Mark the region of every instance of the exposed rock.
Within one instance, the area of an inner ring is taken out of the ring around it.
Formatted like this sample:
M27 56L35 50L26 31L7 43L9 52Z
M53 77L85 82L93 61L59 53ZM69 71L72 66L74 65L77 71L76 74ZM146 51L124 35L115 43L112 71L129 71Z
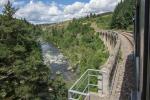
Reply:
M48 90L50 91L50 92L54 90L50 87L49 88Z
M59 71L57 71L56 74L59 75L62 73Z
M72 70L72 67L71 66L67 68L68 71Z
M73 68L71 71L72 72L74 72Z

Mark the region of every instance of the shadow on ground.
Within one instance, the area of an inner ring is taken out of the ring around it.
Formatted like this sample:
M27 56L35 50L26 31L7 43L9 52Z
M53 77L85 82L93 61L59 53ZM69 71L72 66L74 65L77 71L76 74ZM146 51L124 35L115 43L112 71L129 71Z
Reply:
M122 87L121 88L121 92L119 100L130 100L131 96L131 91L134 91L136 88L136 69L134 63L134 54L133 53L129 55L128 55L125 65L125 73L123 79Z

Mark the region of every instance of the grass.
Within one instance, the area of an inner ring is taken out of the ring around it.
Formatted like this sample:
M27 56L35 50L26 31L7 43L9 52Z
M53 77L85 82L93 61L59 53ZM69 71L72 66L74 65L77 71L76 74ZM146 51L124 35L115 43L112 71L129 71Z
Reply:
M98 28L103 29L110 29L109 25L110 25L112 14L108 14L110 15L101 16L96 19L96 23L98 27Z

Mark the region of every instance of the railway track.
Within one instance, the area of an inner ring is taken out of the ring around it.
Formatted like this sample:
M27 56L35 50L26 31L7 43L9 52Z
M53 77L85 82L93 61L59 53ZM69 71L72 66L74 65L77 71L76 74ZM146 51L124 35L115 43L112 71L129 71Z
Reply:
M119 33L123 36L130 42L132 49L134 48L134 39L132 34L131 33L127 33L123 32L125 33Z
M133 34L131 33L126 32L122 32L122 33L127 35L131 37L133 37Z
M118 64L118 68L116 72L116 76L115 80L114 89L112 93L111 99L109 100L129 100L130 96L130 90L132 87L132 82L133 84L132 80L133 76L132 74L133 72L132 68L133 70L133 65L132 56L128 56L133 54L132 53L134 49L134 38L132 34L131 33L119 32L119 36L121 41L121 45L122 57L122 62L121 60Z
M133 54L132 56L133 52L135 43L134 42L134 38L133 34L124 32L121 32L117 31L119 37L121 41L121 56L122 60L120 60L117 66L119 67L116 69L116 73L114 83L112 92L110 97L108 97L110 98L105 100L129 100L130 96L130 91L133 87L135 82L133 81L134 79L133 74L135 71L133 69Z

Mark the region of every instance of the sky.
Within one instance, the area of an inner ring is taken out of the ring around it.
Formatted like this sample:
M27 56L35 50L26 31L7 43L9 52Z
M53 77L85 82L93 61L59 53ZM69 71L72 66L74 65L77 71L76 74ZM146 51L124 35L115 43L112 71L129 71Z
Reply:
M15 17L21 19L19 18L24 18L30 22L34 24L54 23L60 22L68 20L75 18L78 18L86 16L90 14L90 13L94 13L98 14L106 12L113 11L115 7L120 0L10 0L12 3L14 7L18 8L18 10L14 16ZM8 0L0 0L0 13L2 13L3 6L7 3Z

